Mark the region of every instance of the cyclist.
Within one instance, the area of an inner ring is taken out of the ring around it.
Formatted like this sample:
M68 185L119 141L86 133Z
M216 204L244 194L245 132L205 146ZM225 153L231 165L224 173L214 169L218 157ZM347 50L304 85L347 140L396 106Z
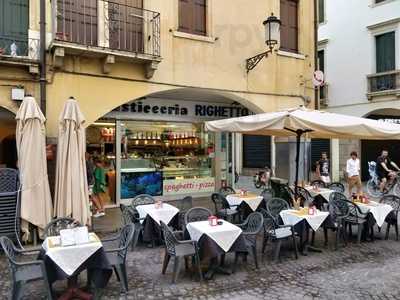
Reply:
M377 164L376 173L380 182L380 190L382 193L386 190L385 189L387 183L391 183L396 175L395 171L389 168L391 167L395 168L398 172L400 169L395 162L394 162L389 158L388 153L389 155L388 150L384 149L381 154L382 155L377 158Z

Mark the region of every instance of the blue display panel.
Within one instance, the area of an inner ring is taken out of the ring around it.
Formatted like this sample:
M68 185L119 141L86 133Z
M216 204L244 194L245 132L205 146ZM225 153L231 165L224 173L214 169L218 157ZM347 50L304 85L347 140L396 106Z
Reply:
M163 189L163 179L162 172L143 172L127 173L121 172L121 199L129 199L141 194L148 194L154 196L161 196Z

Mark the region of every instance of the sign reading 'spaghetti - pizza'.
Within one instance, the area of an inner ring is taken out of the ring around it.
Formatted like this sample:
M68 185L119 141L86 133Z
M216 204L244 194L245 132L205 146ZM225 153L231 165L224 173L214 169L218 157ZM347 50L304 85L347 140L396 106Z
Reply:
M211 193L215 191L215 178L211 177L206 177L202 178L185 179L177 180L163 180L163 194L164 196L180 194L205 193Z

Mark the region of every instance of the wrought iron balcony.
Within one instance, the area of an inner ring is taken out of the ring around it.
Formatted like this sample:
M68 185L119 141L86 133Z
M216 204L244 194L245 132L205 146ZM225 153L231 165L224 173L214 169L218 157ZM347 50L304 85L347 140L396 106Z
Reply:
M394 94L400 96L400 69L391 71L373 74L367 76L368 84L368 93L367 95L370 100L373 96L390 95Z
M39 61L39 48L40 44L39 39L28 38L28 36L25 38L17 37L19 38L8 36L4 36L0 35L0 59L15 60L26 60Z
M129 55L133 53L149 57L150 59L160 57L160 13L120 3L123 1L115 0L57 0L53 2L53 15L55 20L55 24L53 34L53 42L60 42L83 46L88 50L104 50L124 53Z

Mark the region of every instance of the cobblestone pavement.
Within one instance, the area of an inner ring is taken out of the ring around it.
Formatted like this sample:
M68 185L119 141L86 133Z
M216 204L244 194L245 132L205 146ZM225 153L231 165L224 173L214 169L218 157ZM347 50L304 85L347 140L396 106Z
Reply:
M282 263L275 263L271 261L272 249L271 245L263 257L260 268L256 270L250 257L247 264L239 261L240 265L235 273L229 276L223 275L217 275L210 281L199 283L196 276L192 278L189 272L182 271L176 285L171 284L172 263L170 265L166 275L161 275L161 267L163 255L163 247L151 249L140 247L134 252L130 252L127 260L130 291L125 295L120 295L119 284L114 275L109 284L102 299L228 299L232 300L247 299L400 299L400 242L396 242L391 235L391 240L378 240L374 242L365 242L360 245L351 243L335 252L329 248L320 253L311 253L307 256L300 256L298 260L294 259L293 252L286 246L283 250ZM7 299L10 288L9 273L4 256L0 255L0 299ZM41 283L33 283L26 286L24 299L40 299L43 295ZM65 288L65 282L55 283L55 290L59 291ZM227 267L233 262L231 253L226 260ZM317 245L321 245L322 233L318 233ZM86 277L84 273L80 278L83 285ZM329 238L333 243L333 237Z

